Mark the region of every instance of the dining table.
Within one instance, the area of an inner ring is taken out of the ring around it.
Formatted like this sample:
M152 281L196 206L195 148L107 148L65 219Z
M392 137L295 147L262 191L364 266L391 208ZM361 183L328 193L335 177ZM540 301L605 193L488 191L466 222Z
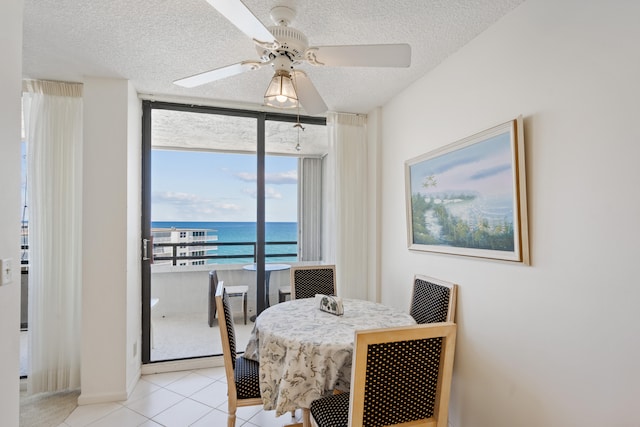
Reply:
M417 323L408 313L392 307L370 301L355 299L342 299L343 315L336 315L320 310L317 298L308 298L293 300L277 304L265 310L257 317L244 353L244 357L260 362L260 391L265 410L275 410L276 416L301 408L308 413L311 402L336 390L348 391L350 384L355 331L359 330L411 325Z

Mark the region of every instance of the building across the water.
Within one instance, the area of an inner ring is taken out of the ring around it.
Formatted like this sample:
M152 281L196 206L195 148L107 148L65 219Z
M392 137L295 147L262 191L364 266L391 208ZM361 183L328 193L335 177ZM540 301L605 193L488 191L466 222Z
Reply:
M193 257L211 255L219 248L214 245L208 245L198 246L197 243L209 243L217 241L218 237L214 230L210 229L187 229L171 227L172 228L156 228L152 229L153 243L153 252L154 264L172 264L173 260L158 260L157 257L173 257L175 249L177 257ZM178 259L175 265L181 266L198 265L206 265L206 259ZM184 242L185 245L176 245Z

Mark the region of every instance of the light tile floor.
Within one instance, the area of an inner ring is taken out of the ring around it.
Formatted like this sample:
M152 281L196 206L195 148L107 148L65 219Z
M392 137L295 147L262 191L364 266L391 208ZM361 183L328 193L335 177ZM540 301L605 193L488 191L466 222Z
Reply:
M132 427L136 426L149 427L155 426L176 427L225 427L227 422L227 388L224 367L218 367L189 371L169 372L142 376L128 400L119 402L78 406L59 427ZM287 413L279 417L275 417L275 411L264 411L261 406L239 407L236 413L236 427L279 427L296 422L301 422L302 414L299 409L294 417Z

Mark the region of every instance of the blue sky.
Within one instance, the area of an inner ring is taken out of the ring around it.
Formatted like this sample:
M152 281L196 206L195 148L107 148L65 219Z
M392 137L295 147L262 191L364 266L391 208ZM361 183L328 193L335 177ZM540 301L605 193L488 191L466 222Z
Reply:
M152 157L152 221L255 221L256 209L256 155L216 153L196 151L153 150ZM297 157L270 156L265 159L266 179L266 222L284 221L289 222L297 222Z

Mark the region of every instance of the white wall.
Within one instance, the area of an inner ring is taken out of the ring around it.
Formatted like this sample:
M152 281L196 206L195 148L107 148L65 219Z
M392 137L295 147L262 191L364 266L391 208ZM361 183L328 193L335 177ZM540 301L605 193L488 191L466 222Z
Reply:
M139 256L139 244L134 241L141 233L134 217L140 212L139 197L139 168L140 124L128 123L140 117L133 90L129 81L116 79L86 78L84 84L83 214L82 363L80 404L126 399L139 374L140 301ZM130 214L128 203L135 203ZM129 112L136 107L136 113Z
M214 266L188 266L152 265L151 284L151 297L159 299L157 306L153 310L152 315L156 317L169 316L179 314L203 314L208 312L209 273ZM224 286L248 286L247 303L248 316L255 315L256 299L256 272L242 269L241 265L229 264L222 264L215 266L219 280L224 282ZM277 303L279 296L279 288L288 286L290 282L290 269L270 272L269 301L273 304ZM240 298L232 298L231 302L235 310L242 310ZM291 265L302 265L305 263L295 263Z
M127 232L126 236L127 242L127 283L126 287L127 299L127 332L126 355L127 367L126 371L127 393L131 392L135 386L140 375L141 363L141 260L141 190L142 169L141 156L142 151L141 136L141 102L133 85L127 81L127 160Z
M640 394L640 284L638 276L640 200L638 196L640 145L640 82L640 57L637 43L640 38L640 1L529 0L398 96L383 109L381 275L383 303L408 308L412 275L421 273L460 283L457 321L459 325L450 420L454 427L601 426L640 426L640 414L636 408ZM524 114L532 266L444 255L407 251L403 167L406 160L520 115Z
M22 0L7 0L0 3L0 56L2 64L0 70L0 197L2 203L0 207L0 259L13 258L13 267L12 283L0 286L0 374L0 412L3 426L14 427L19 426L19 358L20 294L20 168L20 140L22 49Z

